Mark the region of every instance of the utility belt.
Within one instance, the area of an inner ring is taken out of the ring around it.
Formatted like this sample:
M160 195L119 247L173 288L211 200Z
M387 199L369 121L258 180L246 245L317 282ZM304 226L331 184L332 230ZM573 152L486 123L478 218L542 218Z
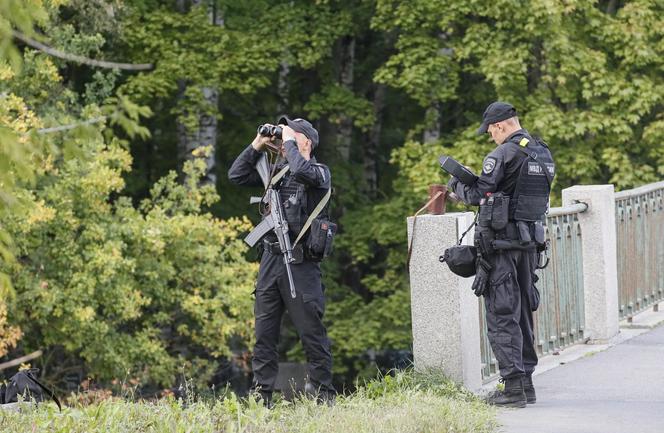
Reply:
M478 226L477 233L484 239L480 239L482 253L490 254L494 251L513 250L535 250L539 252L546 250L545 233L544 227L541 221L530 222L526 221L514 221L509 218L510 210L510 198L499 192L481 199L478 215Z
M297 264L306 260L319 262L330 255L333 249L333 242L337 229L337 225L325 219L315 218L308 225L309 233L304 243L300 243L300 236L296 239L292 248L292 255L295 260L291 263ZM263 239L262 247L263 251L273 255L282 255L281 246L273 237L267 237Z
M269 239L263 239L263 252L276 256L283 256L280 245L278 241L273 241ZM298 244L293 247L292 251L292 255L295 260L291 263L298 264L303 262L305 258L304 250L303 246Z
M541 220L532 222L528 221L515 221L509 219L509 204L510 198L500 193L496 193L480 200L480 208L475 221L463 235L455 247L459 251L450 251L446 258L442 255L439 261L451 263L447 259L457 260L452 256L468 257L467 252L460 250L464 248L461 244L463 238L473 225L477 224L475 232L475 247L478 253L486 258L495 253L510 250L533 251L540 253L547 250L548 246L545 236L545 230ZM459 259L459 263L466 260ZM460 275L465 277L469 275Z
M478 225L475 236L475 245L477 253L476 266L476 273L472 288L477 296L485 294L489 284L489 276L493 266L488 259L495 254L499 254L505 251L513 251L536 252L538 256L536 269L544 269L548 264L546 253L548 245L545 239L545 232L542 221L529 222L523 221L514 221L509 219L509 204L510 198L500 193L495 193L480 200L480 208L478 214ZM546 256L546 261L542 264L542 255Z

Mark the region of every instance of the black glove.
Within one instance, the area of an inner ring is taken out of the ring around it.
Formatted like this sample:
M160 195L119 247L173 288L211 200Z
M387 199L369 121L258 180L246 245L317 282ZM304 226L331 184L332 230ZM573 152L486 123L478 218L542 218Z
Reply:
M472 289L475 295L479 297L485 294L488 288L489 284L489 277L492 267L488 261L481 257L478 257L476 274L475 278L473 282Z
M448 191L453 192L455 192L456 187L459 181L460 180L453 176L452 176L448 182L447 187L448 187Z

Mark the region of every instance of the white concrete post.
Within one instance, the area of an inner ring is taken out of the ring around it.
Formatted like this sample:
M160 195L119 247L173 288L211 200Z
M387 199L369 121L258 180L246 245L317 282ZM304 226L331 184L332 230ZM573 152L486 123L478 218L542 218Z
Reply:
M578 201L588 204L588 210L579 214L579 220L583 246L582 250L585 312L585 325L584 336L590 339L590 343L606 343L619 332L618 289L617 274L616 234L614 185L578 185L562 190L563 205L569 205Z
M482 384L478 301L471 288L473 278L462 278L450 272L446 264L439 262L439 257L445 249L455 244L460 236L472 222L474 214L470 212L441 215L423 215L417 217L410 266L410 280L414 362L416 370L441 370L446 376L473 391L479 390ZM408 217L408 237L409 245L413 237L413 217ZM464 237L464 243L472 243L473 230Z

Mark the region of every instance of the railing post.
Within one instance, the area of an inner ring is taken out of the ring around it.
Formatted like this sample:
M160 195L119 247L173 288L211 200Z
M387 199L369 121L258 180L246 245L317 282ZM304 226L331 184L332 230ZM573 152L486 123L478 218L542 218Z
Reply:
M584 336L590 338L590 343L605 343L618 334L619 326L616 239L615 206L614 185L578 185L562 190L563 205L569 205L578 201L586 203L589 208L584 212L580 213L578 217L583 240L582 250L585 318L585 325Z
M439 262L439 257L447 247L454 245L460 236L473 221L473 212L417 216L409 270L410 277L414 363L417 370L439 370L451 379L474 391L481 387L481 363L479 317L477 299L471 291L472 278L463 278L451 273L446 265ZM408 221L408 240L410 245L413 234L413 216ZM464 238L464 243L471 243L473 235L472 231Z

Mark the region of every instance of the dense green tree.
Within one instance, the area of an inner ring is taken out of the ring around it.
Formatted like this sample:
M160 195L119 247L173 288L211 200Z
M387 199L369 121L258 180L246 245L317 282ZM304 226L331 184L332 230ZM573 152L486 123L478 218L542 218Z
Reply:
M409 297L405 265L406 245L405 218L425 203L429 184L447 182L436 163L438 155L446 152L477 170L493 145L487 138L474 135L484 109L494 99L508 100L518 107L523 125L549 142L559 167L552 200L558 204L560 189L576 183L614 183L620 190L662 178L664 171L663 65L664 5L658 0L547 0L503 1L393 0L248 1L68 0L41 2L29 21L21 2L3 0L0 28L4 38L12 27L29 34L35 21L44 40L60 50L87 57L153 64L152 70L133 72L97 68L46 57L22 46L2 51L10 61L25 60L22 74L0 65L0 73L12 82L9 103L0 112L8 125L13 117L28 125L22 130L14 128L14 143L22 131L71 123L115 112L115 127L102 124L105 140L121 137L132 156L132 167L121 170L126 186L106 195L111 206L99 225L112 227L131 197L134 222L140 227L150 214L139 205L145 199L154 203L153 186L175 169L180 169L179 183L188 181L181 168L188 157L177 150L184 138L199 147L216 140L214 152L201 150L195 156L216 160L216 187L222 199L208 206L215 215L224 218L248 215L255 224L259 217L247 204L248 193L227 183L225 173L233 158L251 141L257 126L284 113L312 118L320 132L322 144L316 156L332 167L334 189L332 214L342 223L334 256L324 266L330 332L338 377L348 383L358 374L374 374L376 356L391 350L408 350L411 346ZM181 336L154 340L162 345L166 365L178 356L203 359L211 354L209 344L197 342L200 354L186 354L173 341L194 341ZM117 125L133 125L138 119L135 103L149 107L153 115L142 123L151 134L126 135ZM291 333L284 333L283 357L301 357ZM66 144L79 143L67 135L46 140L69 155ZM196 283L213 287L220 276L212 271ZM83 357L88 366L109 373L103 362ZM113 243L121 236L110 227L101 231ZM146 319L131 318L147 328L152 312L145 312ZM189 317L204 333L214 329ZM248 274L238 273L240 292ZM40 182L33 198L46 193ZM185 257L177 269L192 265ZM34 169L24 165L25 180ZM99 139L92 127L87 139ZM195 296L183 288L182 299ZM209 315L211 323L225 316ZM206 221L205 205L198 216ZM68 158L56 156L55 166Z
M42 349L46 355L36 362L49 375L61 381L75 373L80 381L88 375L106 381L131 375L145 384L171 386L182 367L199 372L196 379L204 385L217 370L219 361L230 357L233 350L247 348L251 339L251 293L256 266L247 263L239 234L250 227L246 219L219 220L206 211L218 198L212 186L200 187L198 182L206 171L203 160L190 161L184 166L187 182L179 183L173 171L151 185L149 196L136 205L124 194L126 173L131 170L132 159L126 148L131 140L146 139L150 132L137 123L151 112L149 108L137 106L117 90L113 75L59 74L68 71L65 62L24 47L19 63L12 68L6 63L0 64L1 84L0 126L13 141L2 141L1 150L11 156L2 174L13 181L5 196L22 205L2 209L2 230L15 241L6 249L18 260L2 260L0 271L11 276L14 287L7 321L4 296L0 305L0 353L3 357L23 333L18 351ZM38 26L63 38L51 41L59 52L88 56L99 55L104 39L99 35L79 34L74 13L67 21L58 15L58 5L49 5ZM18 169L26 171L26 176L12 178Z

